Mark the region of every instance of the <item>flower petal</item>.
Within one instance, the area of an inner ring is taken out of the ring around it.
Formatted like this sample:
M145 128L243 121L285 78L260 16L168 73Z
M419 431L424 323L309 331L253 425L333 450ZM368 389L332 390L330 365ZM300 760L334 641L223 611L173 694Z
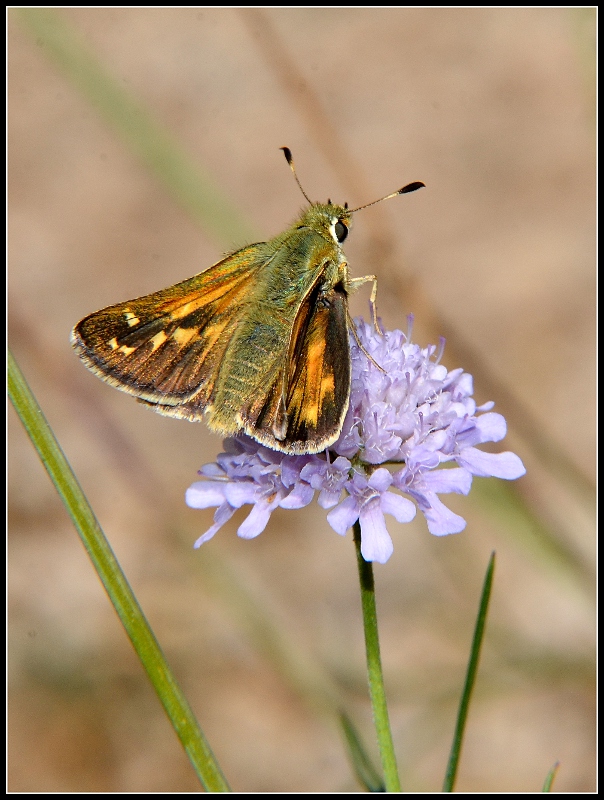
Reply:
M254 504L259 501L261 497L258 484L250 480L244 480L240 481L231 481L225 485L225 497L232 506L238 508L245 504Z
M374 498L365 503L360 512L361 538L361 553L365 561L372 562L385 563L393 553L393 543L385 524L384 516L379 498Z
M421 487L426 490L437 493L455 493L467 495L470 490L472 482L472 475L467 469L459 468L442 469L442 468L421 475Z
M198 548L204 543L210 540L224 524L234 513L236 509L232 507L225 501L216 511L214 515L214 524L202 536L198 538L194 544L194 548Z
M505 419L502 415L495 412L491 412L483 414L476 418L476 425L481 434L480 442L496 442L502 440L505 436L507 431L507 427Z
M422 510L427 521L429 531L434 535L439 536L461 532L466 526L466 521L461 517L453 512L440 501L436 494L427 492L426 497L431 505L427 508Z
M238 527L237 535L242 538L247 539L254 538L264 531L269 520L273 509L270 504L265 501L259 501L254 504L249 514L242 524Z
M327 514L327 520L331 527L340 535L345 535L348 529L356 522L359 517L359 513L358 504L356 498L352 496L348 496L335 508Z
M401 523L408 523L416 516L416 507L413 502L406 498L391 492L385 492L381 497L381 507L383 512L394 516L397 521Z
M459 464L466 467L473 475L484 477L496 477L511 480L516 479L525 474L526 470L520 458L512 452L506 452L497 454L487 453L473 447L466 447L456 459Z
M341 488L336 491L330 491L324 488L320 493L318 499L318 503L322 508L326 509L331 508L336 505L339 501L341 494Z
M301 508L311 503L314 495L314 489L307 483L299 481L284 499L279 504L282 508L291 509L296 509Z
M386 468L382 467L374 471L368 481L368 485L372 488L380 492L380 493L386 491L392 483L392 475Z
M200 474L207 478L226 478L226 473L217 463L213 462L203 465L199 471L199 475Z
M186 504L191 508L202 509L212 506L221 505L225 499L225 495L224 491L226 484L212 481L200 481L194 483L186 490L185 497Z

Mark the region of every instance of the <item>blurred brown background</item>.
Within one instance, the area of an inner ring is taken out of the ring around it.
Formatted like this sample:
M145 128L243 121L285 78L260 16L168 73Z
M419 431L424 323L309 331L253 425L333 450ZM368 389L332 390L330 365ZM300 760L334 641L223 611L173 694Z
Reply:
M446 332L445 365L474 371L477 401L492 399L508 419L511 432L499 448L520 453L529 474L509 490L509 504L494 510L478 479L469 498L443 498L469 521L465 533L440 539L431 537L421 516L405 527L388 518L396 553L376 574L384 666L399 764L406 791L440 791L484 570L493 548L499 557L488 630L456 788L460 791L538 791L553 761L562 761L554 791L594 791L594 688L593 517L588 485L594 478L595 222L595 13L593 9L285 9L258 11L193 9L61 9L60 15L123 88L132 94L237 207L259 239L278 234L304 203L278 147L291 147L302 184L312 198L360 205L416 179L428 188L360 213L346 248L353 275L379 274L379 310L388 327L406 327L405 314L416 313L416 340L425 345ZM9 343L92 504L234 790L245 791L357 791L332 711L322 701L327 686L337 694L374 754L353 543L334 534L319 507L274 513L267 531L250 543L236 538L238 516L198 552L191 549L213 514L185 508L184 491L221 445L203 426L160 417L89 375L69 348L69 331L79 318L103 306L168 286L199 271L246 240L214 236L177 202L49 57L47 42L14 15L9 21ZM9 414L9 788L13 791L197 791L200 787L145 677L76 535L13 410ZM367 290L353 300L352 313L366 313ZM534 516L519 511L515 491Z

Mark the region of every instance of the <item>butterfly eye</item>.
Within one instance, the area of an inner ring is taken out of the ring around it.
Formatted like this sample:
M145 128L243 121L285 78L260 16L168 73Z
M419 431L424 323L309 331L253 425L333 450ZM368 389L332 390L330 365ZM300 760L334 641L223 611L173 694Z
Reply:
M341 221L337 221L334 227L335 234L337 239L339 243L342 243L346 238L348 234L348 229L346 225Z

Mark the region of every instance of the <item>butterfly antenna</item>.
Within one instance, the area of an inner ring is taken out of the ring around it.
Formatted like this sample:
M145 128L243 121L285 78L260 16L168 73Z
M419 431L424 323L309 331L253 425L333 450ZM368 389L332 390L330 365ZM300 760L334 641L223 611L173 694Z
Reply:
M364 205L350 211L351 214L357 211L368 207L383 201L397 196L403 194L415 191L426 186L422 181L416 181L406 185L397 191L370 203Z
M287 161L294 175L296 181L303 195L309 204L313 204L301 185L296 172L291 151L288 147L282 147L280 148L284 153Z

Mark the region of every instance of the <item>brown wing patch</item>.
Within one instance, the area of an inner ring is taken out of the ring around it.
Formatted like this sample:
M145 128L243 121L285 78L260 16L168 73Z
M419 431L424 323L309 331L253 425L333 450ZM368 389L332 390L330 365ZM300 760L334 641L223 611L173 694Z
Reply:
M266 257L262 245L253 245L230 256L196 276L166 289L140 298L106 308L83 319L72 331L72 343L88 367L104 380L154 406L159 412L192 417L191 412L178 414L176 406L196 396L198 409L193 418L198 418L212 391L223 355L245 309L245 302L253 291L255 278Z

